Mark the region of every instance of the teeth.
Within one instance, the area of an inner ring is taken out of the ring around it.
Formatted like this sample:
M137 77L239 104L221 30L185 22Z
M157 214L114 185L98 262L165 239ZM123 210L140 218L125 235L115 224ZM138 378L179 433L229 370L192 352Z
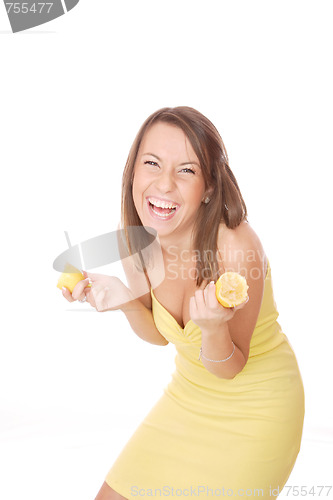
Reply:
M152 198L149 198L149 202L153 205L157 207L164 208L172 209L177 207L173 202L169 202L156 199Z
M152 211L161 218L168 218L170 215L170 213L166 214L161 214L152 208Z

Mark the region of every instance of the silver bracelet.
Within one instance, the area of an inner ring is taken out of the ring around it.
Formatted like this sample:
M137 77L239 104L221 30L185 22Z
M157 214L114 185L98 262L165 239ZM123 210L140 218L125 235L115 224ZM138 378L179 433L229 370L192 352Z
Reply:
M205 357L202 353L202 347L200 347L200 352L198 360L200 360L201 357L205 359L206 360L213 362L224 362L230 359L233 355L235 351L235 345L232 341L233 346L233 350L231 354L226 358L219 360L215 360Z

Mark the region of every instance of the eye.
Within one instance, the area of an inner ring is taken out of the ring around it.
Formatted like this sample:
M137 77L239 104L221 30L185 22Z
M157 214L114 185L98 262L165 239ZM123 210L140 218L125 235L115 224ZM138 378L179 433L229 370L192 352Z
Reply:
M148 162L148 160L144 162L144 164L148 164L154 166L158 166L157 162L151 161L149 160Z
M185 167L180 171L183 172L188 173L195 174L195 171L193 169L186 167Z

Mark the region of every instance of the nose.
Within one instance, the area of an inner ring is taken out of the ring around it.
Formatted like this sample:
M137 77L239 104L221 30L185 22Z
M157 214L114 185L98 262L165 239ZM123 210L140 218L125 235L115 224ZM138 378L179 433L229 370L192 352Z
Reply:
M158 177L155 182L156 185L160 192L165 193L169 192L173 190L175 185L175 180L172 172L169 171L165 169L160 172L160 173Z

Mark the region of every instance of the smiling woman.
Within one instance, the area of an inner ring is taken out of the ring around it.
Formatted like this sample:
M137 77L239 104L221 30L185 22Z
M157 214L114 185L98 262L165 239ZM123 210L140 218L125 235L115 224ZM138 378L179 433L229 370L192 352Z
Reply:
M134 174L132 190L133 198L136 211L143 225L153 227L158 232L160 239L164 241L163 248L167 245L168 234L173 238L177 235L178 239L178 245L187 248L191 245L190 241L192 229L204 197L207 195L204 178L196 155L189 141L181 129L163 122L159 122L153 125L145 135L140 146L134 168Z
M277 320L278 316L273 294L270 266L260 241L248 222L246 207L236 180L230 169L227 154L221 137L211 122L196 110L186 107L160 109L148 118L140 130L131 149L124 171L122 193L122 222L130 252L134 253L138 243L128 230L129 226L151 227L156 231L161 249L164 279L156 285L156 266L143 263L144 271L140 277L135 267L123 262L129 288L115 278L85 273L92 281L90 289L86 280L79 282L71 294L67 290L63 295L70 301L85 296L90 304L98 309L98 296L103 295L104 310L121 309L125 314L133 330L144 340L162 346L172 342L177 350L175 373L163 394L132 436L110 470L96 500L129 499L139 496L161 496L165 488L207 498L211 491L227 490L231 496L247 491L269 500L272 491L281 491L291 472L300 448L304 413L304 397L302 381L294 353ZM247 281L248 300L236 307L225 307L217 300L215 282L225 270L240 273ZM134 293L141 277L145 282L146 287L139 297ZM114 304L119 296L119 306Z
M133 184L134 174L138 173L140 182L140 168L145 164L151 166L151 175L155 170L155 176L165 180L168 172L167 160L172 164L177 174L179 188L182 192L188 185L188 190L193 189L195 201L201 196L200 202L197 206L193 229L193 247L201 256L197 265L197 285L200 286L203 280L203 270L211 269L211 279L217 279L220 267L216 258L209 259L211 249L216 256L217 248L217 241L221 220L231 229L237 227L247 216L246 206L235 178L229 166L228 156L222 138L213 124L204 116L192 108L186 107L164 108L149 116L139 131L130 151L123 174L122 203L123 227L142 225L134 199ZM173 201L159 194L159 201ZM208 202L214 197L214 203ZM188 177L194 175L194 180ZM164 135L167 130L168 136Z

